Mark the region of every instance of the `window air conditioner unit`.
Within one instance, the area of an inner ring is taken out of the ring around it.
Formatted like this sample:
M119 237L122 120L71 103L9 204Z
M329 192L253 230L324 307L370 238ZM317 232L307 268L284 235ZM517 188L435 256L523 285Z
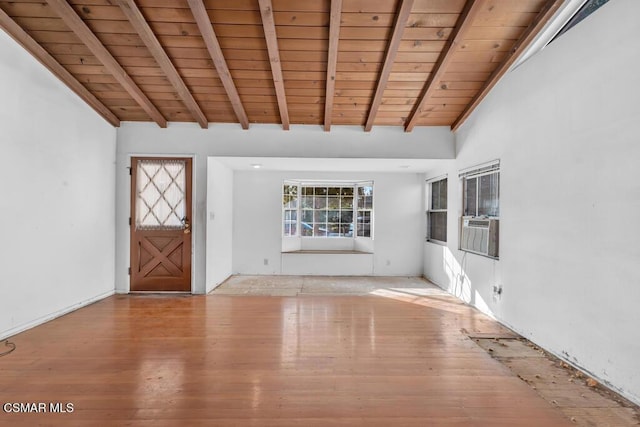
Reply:
M499 219L495 219L472 217L461 217L461 231L460 248L461 250L495 258L498 258Z

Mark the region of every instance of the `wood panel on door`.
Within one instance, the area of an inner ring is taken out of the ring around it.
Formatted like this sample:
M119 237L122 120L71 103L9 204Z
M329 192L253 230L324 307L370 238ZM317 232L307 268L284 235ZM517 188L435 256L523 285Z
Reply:
M191 244L192 176L192 160L188 158L149 158L133 157L131 163L131 252L130 291L176 291L187 292L191 291L191 265L192 261Z

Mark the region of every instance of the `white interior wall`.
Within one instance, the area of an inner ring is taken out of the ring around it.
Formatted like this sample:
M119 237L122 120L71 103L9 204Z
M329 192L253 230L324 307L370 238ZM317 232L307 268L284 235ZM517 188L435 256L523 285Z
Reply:
M211 124L209 129L200 129L197 124L171 123L165 130L152 123L123 123L117 132L116 199L116 291L129 292L129 246L130 178L128 170L131 155L188 155L194 157L194 219L192 225L194 255L193 262L193 293L205 293L207 288L206 277L207 260L206 249L208 217L207 204L207 158L219 156L244 157L350 158L397 159L450 159L454 157L454 145L453 136L448 127L419 128L408 134L398 127L377 127L365 134L360 126L333 126L331 132L325 132L321 126L292 126L290 131L283 131L280 125L251 125L250 130L242 130L238 124ZM237 211L234 215L237 228Z
M113 293L114 288L115 130L8 36L0 30L0 149L3 161L0 170L0 232L2 244L0 292L0 338L6 337Z
M640 343L637 339L637 326L640 322L640 271L637 267L640 253L636 238L640 233L637 213L640 209L640 143L640 102L640 50L637 45L640 38L640 1L619 0L607 4L503 79L456 134L457 158L455 167L449 169L449 242L447 247L425 244L425 275L454 292L462 292L465 298L546 349L582 368L635 402L640 403ZM469 254L461 268L462 255L457 249L457 219L462 211L457 170L496 158L501 158L501 191L500 262ZM495 297L490 289L495 283L504 286L501 298ZM456 273L463 269L467 277L462 290Z
M219 161L209 157L207 171L207 201L206 254L206 291L208 292L224 281L232 274L233 221L233 171L228 167Z
M636 83L640 68L638 48L640 3L630 0L620 0L607 5L503 80L458 133L457 162L434 173L450 172L450 198L449 245L425 245L425 274L561 356L581 366L635 401L640 401L640 381L636 367L640 348L634 337L639 319L638 270L634 268L640 253L632 239L640 230L633 214L639 207L639 173L636 165L640 88ZM0 284L0 338L110 293L113 289L114 130L4 34L0 33L1 147L6 163L0 171L3 196L0 200L0 228L6 253L0 259L3 280ZM451 137L442 130L418 130L404 138L385 128L365 135L360 128L335 128L331 134L309 127L284 133L277 125L244 132L235 126L215 125L205 132L192 125L172 125L166 131L149 124L124 125L118 134L117 273L119 290L128 290L128 180L124 174L131 154L196 154L196 281L194 292L203 292L229 269L228 257L219 266L205 263L205 243L221 231L211 224L205 234L208 212L217 212L216 207L206 207L208 188L232 173L220 169L207 179L207 155L362 157L401 157L451 158ZM471 255L464 259L457 249L457 218L460 213L460 194L455 175L458 169L495 158L502 159L501 258L499 262ZM420 254L408 226L401 234L377 229L376 239L395 243L381 245L375 260L376 274L412 274L418 264L410 254ZM238 260L244 271L258 270L264 256L278 256L270 243L257 249L252 260ZM236 223L234 230L246 246L250 229ZM490 290L493 283L505 286L502 299L495 299ZM229 200L229 191L218 187L212 199ZM212 252L230 247L227 234ZM212 284L204 284L205 270L214 272ZM392 192L388 200L397 204L406 200ZM270 228L264 242L275 241Z
M237 274L317 274L317 268L313 270L313 265L324 264L324 274L332 274L330 266L334 267L334 274L365 274L385 276L406 275L421 275L424 232L424 213L422 209L422 174L412 173L350 172L293 172L275 171L234 171L234 220L233 271ZM299 257L301 263L308 264L301 269L282 269L282 227L282 182L291 179L324 180L374 180L374 250L370 258L368 271L361 255L335 257L330 258L322 254L309 256L288 253L286 266L291 264L290 257Z

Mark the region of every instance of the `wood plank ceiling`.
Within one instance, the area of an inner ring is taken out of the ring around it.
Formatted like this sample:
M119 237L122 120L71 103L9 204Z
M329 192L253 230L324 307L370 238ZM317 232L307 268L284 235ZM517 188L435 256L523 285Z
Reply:
M239 123L245 130L252 123L277 123L287 130L290 124L317 124L329 131L332 125L361 125L366 132L379 125L401 126L408 132L416 126L459 126L506 71L561 4L559 0L45 0L0 1L0 26L115 127L122 121L152 121L165 128L167 121L195 122L205 129L209 123Z

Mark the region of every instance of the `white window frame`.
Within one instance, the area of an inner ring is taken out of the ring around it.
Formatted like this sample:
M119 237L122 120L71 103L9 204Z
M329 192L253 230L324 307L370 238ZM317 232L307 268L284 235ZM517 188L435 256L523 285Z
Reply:
M460 222L460 230L458 242L458 246L459 250L497 260L499 259L499 249L500 197L500 160L494 160L489 162L460 171L459 177L462 181L461 186L461 192L462 206ZM496 215L486 214L480 215L480 182L482 177L490 176L491 175L497 175L496 188L497 186L495 210ZM475 212L467 212L467 195L468 181L475 179ZM481 242L486 241L488 246L479 253L475 247L475 241ZM474 244L470 247L469 242L470 238ZM470 225L477 220L475 226Z
M490 162L489 162L460 171L459 176L462 181L462 215L467 218L472 217L483 217L493 219L500 219L500 160L495 160ZM498 215L482 215L478 215L479 207L479 199L480 193L479 189L480 181L480 177L494 174L498 176L498 192L497 197L498 211ZM468 180L475 179L473 178L478 178L476 181L476 186L475 215L466 215L467 207L467 196L466 198Z
M375 186L373 180L359 181L320 181L287 179L282 182L281 190L281 203L284 195L283 191L285 186L297 186L297 193L298 201L296 207L296 234L292 235L285 234L285 212L293 210L286 208L282 203L281 226L281 237L286 238L317 239L329 239L333 240L350 239L362 239L373 240L374 236L374 226ZM300 202L303 187L330 187L353 188L353 202L352 209L353 213L352 222L352 226L353 232L351 236L304 236L301 234L302 212L302 207ZM370 212L369 236L358 236L358 211L365 211ZM369 187L373 188L371 208L360 208L358 201L358 189L362 187Z
M425 195L427 208L425 212L426 214L426 241L442 245L447 245L447 240L440 240L432 238L430 234L431 228L431 213L445 213L447 227L448 225L448 204L449 206L448 197L448 174L426 180L426 191ZM442 181L447 181L447 189L446 200L447 208L443 209L433 209L432 201L433 189L433 184L441 182ZM446 237L448 240L448 232L446 231L447 236Z

